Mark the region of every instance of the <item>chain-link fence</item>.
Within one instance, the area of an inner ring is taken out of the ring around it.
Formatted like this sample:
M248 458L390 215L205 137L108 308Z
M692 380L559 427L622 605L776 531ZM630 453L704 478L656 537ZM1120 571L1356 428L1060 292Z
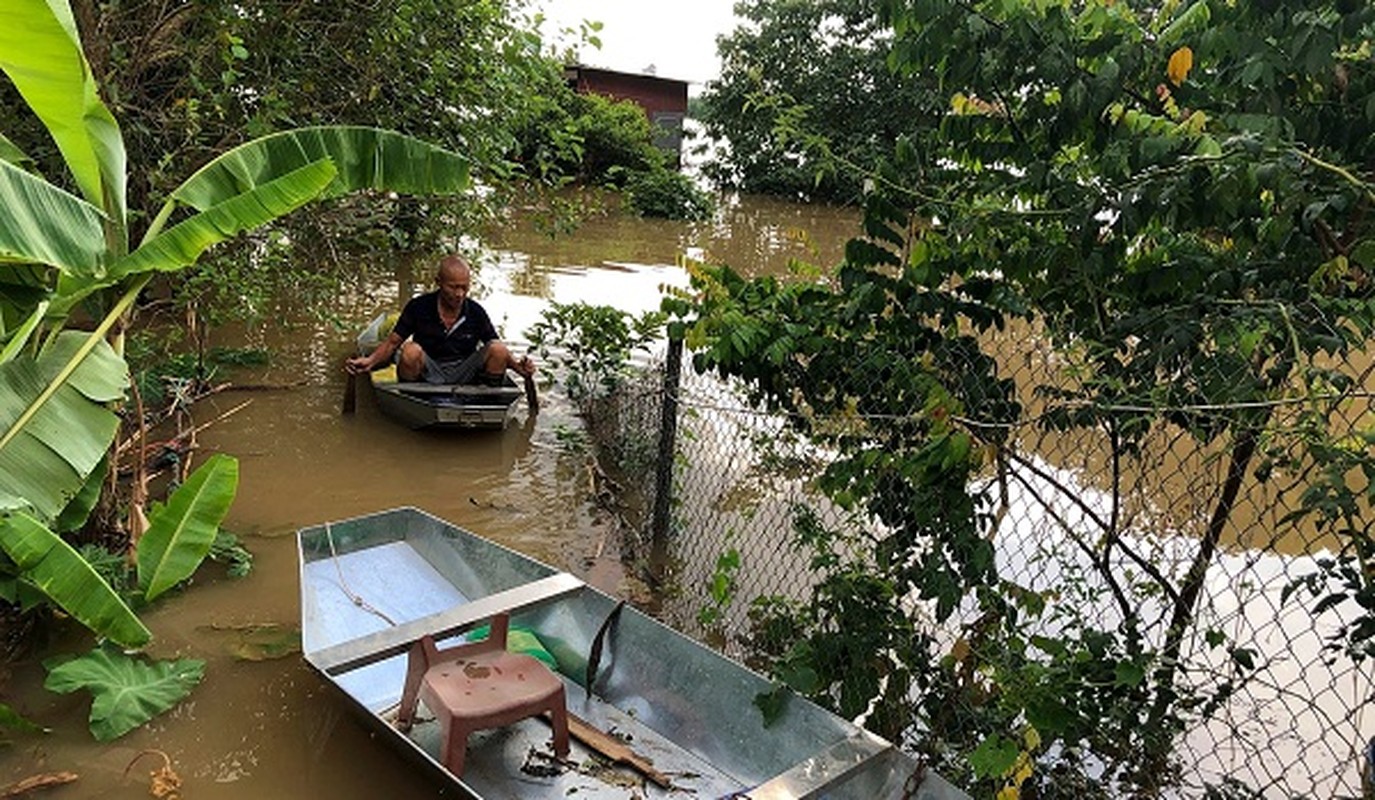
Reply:
M1024 642L1040 635L1044 643L1077 627L1111 631L1127 614L1156 622L1143 628L1146 638L1167 636L1165 624L1193 576L1201 590L1182 641L1174 683L1180 686L1181 727L1170 733L1169 775L1152 782L1165 797L1369 797L1361 779L1363 745L1373 732L1363 710L1371 693L1371 672L1333 644L1359 611L1347 600L1315 614L1315 597L1296 590L1342 543L1332 532L1290 516L1313 476L1293 453L1289 467L1259 480L1257 463L1279 459L1294 445L1276 432L1303 409L1276 402L1259 457L1243 462L1244 475L1228 503L1229 471L1236 471L1238 442L1221 437L1202 442L1159 412L1137 448L1114 448L1110 437L1088 428L1062 430L1046 422L1054 404L1042 387L1074 388L1066 356L1027 327L983 343L1015 381L1023 413L1008 434L976 480L991 504L984 508L1003 590L1026 593L1059 610L1027 616ZM761 610L783 601L806 602L825 570L798 538L801 518L829 530L881 525L839 506L818 488L818 479L835 453L798 433L799 426L745 402L738 388L688 368L666 382L661 362L592 414L593 435L642 510L646 540L666 543L671 586L661 610L665 620L754 664L774 665L790 642L768 642ZM979 642L980 608L967 600L945 621L914 594L900 601L930 635L924 644L953 675ZM1342 398L1317 398L1337 433L1358 431L1369 413L1375 382L1369 362L1334 365L1353 380ZM1088 776L1110 772L1100 752L1073 755ZM1117 661L1115 679L1129 683L1143 678ZM959 422L972 429L986 423L973 414ZM1353 437L1351 446L1369 448L1368 439ZM677 425L663 426L666 407ZM1200 551L1211 534L1217 545Z

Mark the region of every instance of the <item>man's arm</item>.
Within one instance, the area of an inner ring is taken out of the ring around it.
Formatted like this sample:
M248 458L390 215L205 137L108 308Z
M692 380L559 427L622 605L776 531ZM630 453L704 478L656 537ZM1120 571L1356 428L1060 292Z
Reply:
M351 374L368 373L378 365L387 362L405 339L394 330L386 339L379 343L377 347L368 355L351 358L346 361L345 370Z

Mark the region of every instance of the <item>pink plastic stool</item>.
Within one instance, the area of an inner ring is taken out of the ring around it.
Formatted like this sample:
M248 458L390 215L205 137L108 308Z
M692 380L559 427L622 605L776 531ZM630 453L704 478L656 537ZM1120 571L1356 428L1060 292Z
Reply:
M474 731L504 726L547 712L552 716L554 753L560 758L567 757L570 748L564 684L550 669L534 657L505 651L510 615L503 613L492 616L490 633L485 639L439 650L431 636L423 636L411 648L397 725L402 732L410 730L420 700L434 713L441 727L441 761L456 777L463 774L468 736Z

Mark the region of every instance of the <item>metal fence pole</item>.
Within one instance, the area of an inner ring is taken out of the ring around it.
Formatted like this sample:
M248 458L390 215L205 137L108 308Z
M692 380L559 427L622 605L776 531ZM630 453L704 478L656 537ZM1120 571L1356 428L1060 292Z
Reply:
M683 344L682 339L670 337L665 360L663 380L659 437L655 473L655 487L651 535L651 547L656 556L665 550L670 530L673 474L676 449L676 436L680 379Z

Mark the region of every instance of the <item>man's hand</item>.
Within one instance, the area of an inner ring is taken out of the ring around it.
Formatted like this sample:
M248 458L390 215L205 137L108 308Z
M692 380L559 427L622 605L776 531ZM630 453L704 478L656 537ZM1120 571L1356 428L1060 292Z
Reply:
M353 375L366 373L371 370L371 364L370 357L364 356L357 356L346 360L345 367L346 372Z

